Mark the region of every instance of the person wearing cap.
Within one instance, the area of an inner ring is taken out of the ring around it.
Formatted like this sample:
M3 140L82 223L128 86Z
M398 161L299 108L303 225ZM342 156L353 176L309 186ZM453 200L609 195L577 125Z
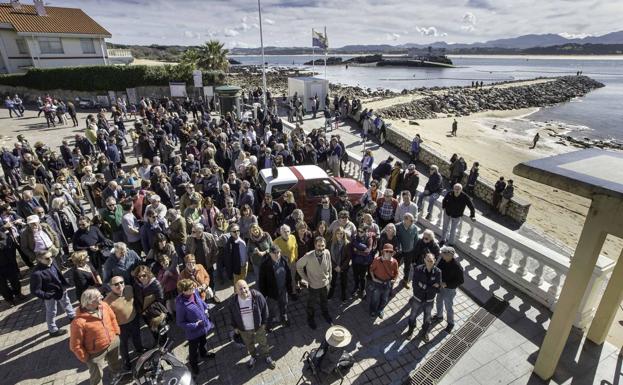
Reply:
M326 242L323 236L317 236L314 242L314 250L307 253L297 261L296 265L298 273L304 281L308 282L308 299L306 307L308 325L312 329L316 330L315 315L315 306L318 301L323 317L328 324L332 324L332 319L329 313L327 304L328 294L332 277L332 266L330 253L326 248Z
M442 209L444 210L442 234L441 244L455 245L454 244L456 233L466 207L468 207L470 211L470 217L472 221L475 221L475 209L471 199L463 190L461 184L455 183L452 190L447 193L442 202Z
M369 269L372 289L369 307L370 316L374 318L379 317L384 318L384 308L388 303L393 284L398 276L398 261L394 258L395 252L392 244L385 244L381 252L380 256L375 257Z
M428 342L428 332L431 322L431 311L437 294L441 288L442 276L441 270L435 266L435 257L429 253L424 257L424 264L418 266L414 268L413 279L413 297L411 303L411 309L408 321L408 329L405 337L410 340L416 325L417 317L423 313L423 326L417 338L422 338L423 342Z
M70 286L61 271L59 267L54 261L52 254L48 251L38 252L36 257L37 263L30 276L30 291L34 296L43 300L45 307L47 328L50 336L54 337L66 333L66 331L58 328L55 319L57 312L57 305L59 303L71 321L76 315L68 295L67 290Z
M456 252L453 247L445 246L440 249L441 257L436 265L441 272L442 281L439 293L436 298L436 314L432 317L432 321L439 322L443 320L443 307L446 311L446 315L447 325L445 329L447 333L451 332L454 326L454 315L453 304L457 288L464 283L464 273L462 267L456 258Z
M384 192L384 197L377 199L377 205L376 216L378 223L379 227L384 228L386 224L387 224L393 221L396 210L398 206L398 200L393 197L394 191L388 187Z
M277 366L269 354L269 349L266 332L266 327L269 316L269 309L265 298L260 292L249 288L247 282L243 280L240 280L235 283L235 294L231 299L229 303L229 307L232 325L235 333L240 335L246 347L250 357L247 363L248 368L253 368L256 361L256 353L259 349L259 354L265 357L265 361L272 370Z
M60 257L60 240L57 233L49 224L41 222L40 217L36 214L27 217L26 219L27 227L21 232L20 239L21 252L25 253L27 258L31 261L35 260L38 253L50 252L53 258L57 258ZM61 262L59 259L57 262Z
M269 254L270 258L266 258L260 266L258 284L259 291L264 295L268 302L270 313L270 317L268 330L279 320L283 326L289 326L289 321L287 312L288 300L288 294L293 291L292 276L289 266L289 262L281 253L279 247L273 244L269 249ZM279 317L277 317L277 308L279 313Z

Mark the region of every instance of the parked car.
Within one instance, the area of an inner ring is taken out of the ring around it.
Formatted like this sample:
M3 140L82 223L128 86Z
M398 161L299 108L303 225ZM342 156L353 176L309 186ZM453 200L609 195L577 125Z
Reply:
M349 178L331 177L320 167L312 165L301 166L281 167L277 168L277 176L275 177L271 169L264 169L260 171L260 181L261 189L260 194L271 194L275 200L282 204L284 191L291 191L299 208L303 211L306 218L312 218L322 196L328 195L332 203L337 202L339 192L346 191L349 199L354 205L358 204L361 197L367 190L360 181Z

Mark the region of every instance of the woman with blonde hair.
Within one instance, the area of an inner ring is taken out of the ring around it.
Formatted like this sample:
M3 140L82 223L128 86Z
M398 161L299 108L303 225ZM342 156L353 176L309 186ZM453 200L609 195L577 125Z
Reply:
M294 210L298 208L295 200L294 195L291 191L286 191L283 195L282 213L281 214L283 219L287 218Z
M195 256L192 254L187 254L184 258L185 265L184 269L180 272L179 277L180 280L188 279L194 282L199 293L201 297L201 299L205 301L208 297L209 291L210 278L207 271L201 264L197 264ZM212 294L209 296L213 296L213 292Z
M267 232L263 231L258 224L253 224L249 231L249 236L247 244L247 251L252 264L254 273L259 274L259 270L262 263L268 256L269 250L273 243L271 236Z
M340 282L341 296L341 300L345 301L347 297L348 270L350 265L351 255L349 240L343 227L338 227L334 232L329 248L331 258L332 270L332 276L329 293L327 298L331 299L334 293L338 278Z
M72 252L71 259L73 264L72 273L72 278L76 291L76 297L79 299L85 290L90 287L96 287L98 288L102 286L102 280L97 271L90 262L88 254L86 250Z

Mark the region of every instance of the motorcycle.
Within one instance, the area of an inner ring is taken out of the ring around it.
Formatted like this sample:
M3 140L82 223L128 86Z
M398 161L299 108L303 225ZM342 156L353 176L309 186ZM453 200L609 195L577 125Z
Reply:
M191 373L187 366L178 359L169 351L172 347L173 341L168 338L169 325L162 325L158 332L158 340L156 346L142 354L137 360L132 371L133 385L157 385L164 384L187 385L196 385ZM118 385L118 381L112 385Z

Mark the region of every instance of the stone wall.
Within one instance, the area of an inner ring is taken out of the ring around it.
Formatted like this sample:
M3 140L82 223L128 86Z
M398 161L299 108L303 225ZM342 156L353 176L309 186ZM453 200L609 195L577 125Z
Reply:
M22 99L26 105L32 105L36 103L37 97L48 94L56 98L67 100L74 100L77 98L84 100L90 100L97 101L97 96L108 96L108 91L82 91L57 89L53 90L39 90L22 87L16 87L4 85L0 85L0 94L4 96L18 94ZM171 96L169 86L142 86L136 88L137 100L140 100L141 97L158 98ZM192 92L196 90L194 87L187 87L188 96L193 96ZM115 91L116 96L126 95L126 91Z
M422 144L419 156L419 160L427 166L437 165L441 174L448 179L450 174L449 169L450 165L448 157L443 155ZM513 197L507 208L507 215L511 218L521 223L526 221L530 207L530 203L518 197ZM494 188L495 183L479 176L474 189L474 195L481 200L489 204L492 204ZM386 139L387 141L408 154L410 153L412 139L397 131L389 128L386 133ZM469 174L465 171L462 183L465 184ZM358 121L359 117L359 111L350 117Z

